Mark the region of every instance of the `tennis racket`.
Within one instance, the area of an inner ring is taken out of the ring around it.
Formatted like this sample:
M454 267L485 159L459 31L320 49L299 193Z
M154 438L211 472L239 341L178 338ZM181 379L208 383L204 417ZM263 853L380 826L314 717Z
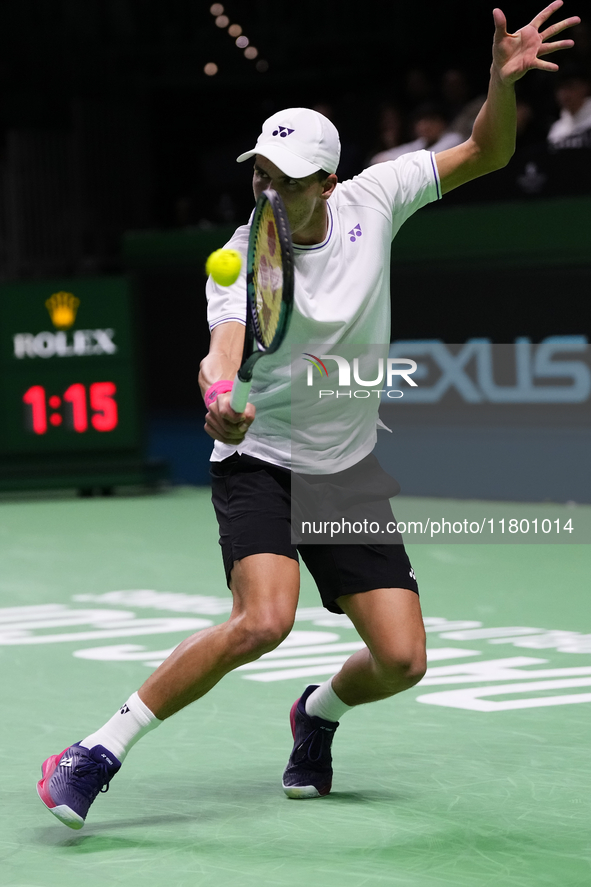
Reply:
M242 413L247 405L255 364L261 358L278 350L285 337L292 313L294 284L294 258L288 218L282 199L273 189L266 189L258 199L250 229L247 259L247 318L243 358L232 387L230 405L235 412Z

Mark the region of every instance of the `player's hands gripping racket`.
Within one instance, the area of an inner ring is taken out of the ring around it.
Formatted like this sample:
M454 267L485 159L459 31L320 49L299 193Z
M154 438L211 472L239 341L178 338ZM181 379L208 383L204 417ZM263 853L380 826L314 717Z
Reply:
M273 189L266 189L258 199L250 230L247 260L247 318L244 349L242 362L233 384L230 405L235 412L242 413L248 401L254 367L260 358L277 350L285 338L292 312L294 281L294 260L290 229L283 201Z

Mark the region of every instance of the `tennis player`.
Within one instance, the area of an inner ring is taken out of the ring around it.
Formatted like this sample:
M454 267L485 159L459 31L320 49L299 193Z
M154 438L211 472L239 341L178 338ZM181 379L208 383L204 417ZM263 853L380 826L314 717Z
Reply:
M545 55L572 46L572 40L546 41L580 21L576 16L546 27L548 19L563 3L555 0L518 33L508 34L504 13L494 9L495 32L489 93L468 141L435 155L423 150L371 168L339 185L336 174L340 149L338 134L331 122L316 111L300 108L283 110L266 121L256 145L237 160L254 159L254 194L271 187L281 195L288 213L295 253L295 305L290 331L279 352L260 361L250 402L242 414L232 412L229 391L242 357L245 317L245 279L225 289L207 282L212 347L201 365L201 384L207 408L206 429L215 442L212 459L213 499L218 518L225 571L234 602L229 621L188 637L103 727L45 762L38 790L43 803L67 826L81 829L91 803L109 784L132 746L161 722L208 692L225 674L273 649L291 632L299 593L298 553L290 538L289 377L291 343L352 344L387 343L390 326L390 242L404 221L419 208L468 181L507 165L515 143L515 82L529 70L557 71ZM348 615L366 646L351 657L330 681L307 687L290 712L295 743L283 779L284 792L292 799L327 795L332 783L331 743L340 720L352 707L390 697L416 684L426 672L425 636L415 575L403 546L301 545L300 552L317 583L325 608ZM357 464L374 448L375 428L366 428L351 441L327 441L341 446L343 468ZM228 245L245 254L249 226L239 228Z

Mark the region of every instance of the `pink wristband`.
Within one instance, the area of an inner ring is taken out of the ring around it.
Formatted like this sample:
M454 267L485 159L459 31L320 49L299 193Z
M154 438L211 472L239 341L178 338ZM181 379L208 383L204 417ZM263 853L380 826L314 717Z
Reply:
M231 391L233 386L232 382L228 380L220 380L209 387L204 395L204 399L205 405L209 408L219 395Z

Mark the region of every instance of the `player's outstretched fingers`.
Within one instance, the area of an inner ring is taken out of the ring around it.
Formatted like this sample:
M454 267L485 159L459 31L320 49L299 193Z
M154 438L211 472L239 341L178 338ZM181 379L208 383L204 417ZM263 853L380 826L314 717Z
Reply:
M506 17L502 10L496 7L493 11L493 19L495 27L494 42L498 43L507 37L513 37L514 35L508 33L507 28L507 22Z
M568 28L573 27L580 24L581 20L579 16L572 16L551 26L539 34L543 41L546 41L560 33ZM558 44L553 44L551 45L555 46Z
M546 40L553 36L570 27L580 24L581 20L579 16L572 16L552 25L542 32L539 33L543 40ZM533 19L530 25L538 29L556 11L563 5L563 0L556 0L547 7Z
M537 29L556 11L563 6L563 0L555 0L546 7L536 16L532 20L530 24Z
M540 48L537 53L538 57L552 53L558 50L571 48L575 45L573 40L564 40L562 41L556 41L552 43L543 44Z

